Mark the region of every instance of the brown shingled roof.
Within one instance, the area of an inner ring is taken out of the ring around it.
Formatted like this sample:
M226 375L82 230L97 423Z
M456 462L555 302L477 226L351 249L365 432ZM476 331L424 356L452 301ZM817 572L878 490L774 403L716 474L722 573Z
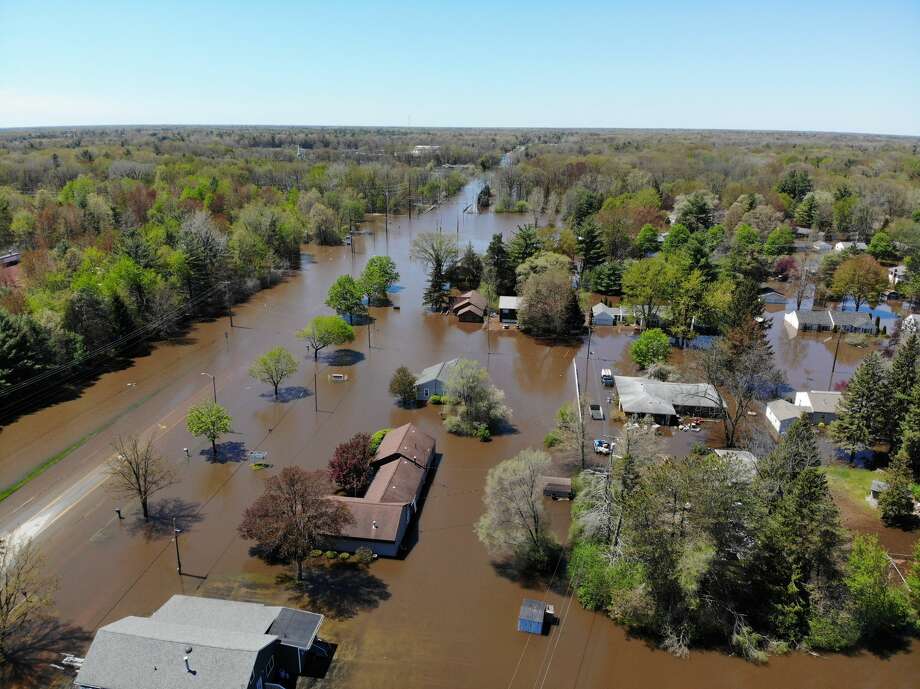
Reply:
M339 535L345 537L366 540L395 541L397 537L401 518L404 510L411 509L407 503L387 503L371 501L364 498L357 498L342 496L331 496L331 499L341 501L349 509L354 521L343 527Z
M390 431L383 439L371 463L377 465L400 456L410 460L427 470L434 455L435 439L421 431L414 424L408 423Z

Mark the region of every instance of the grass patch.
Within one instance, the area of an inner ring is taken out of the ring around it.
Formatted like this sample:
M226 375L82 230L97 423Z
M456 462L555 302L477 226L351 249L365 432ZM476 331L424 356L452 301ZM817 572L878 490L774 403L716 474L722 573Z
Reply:
M14 483L0 490L0 503L17 492L28 483L44 473L72 453L81 447L94 437L114 424L123 415L135 409L159 392L158 390L138 400L104 424L80 438L66 448L47 458Z
M834 493L843 494L855 504L863 506L867 509L872 510L871 505L865 499L869 492L873 480L885 480L886 476L885 471L863 469L842 464L835 464L821 468L827 478L829 486Z

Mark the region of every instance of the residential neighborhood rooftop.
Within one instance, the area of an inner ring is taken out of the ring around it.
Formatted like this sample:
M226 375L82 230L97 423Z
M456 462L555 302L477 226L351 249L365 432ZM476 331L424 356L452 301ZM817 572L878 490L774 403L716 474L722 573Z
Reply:
M640 377L614 376L615 385L619 396L620 405L624 412L631 414L678 415L675 406L688 407L718 408L720 396L713 386L703 383L686 383L664 382Z

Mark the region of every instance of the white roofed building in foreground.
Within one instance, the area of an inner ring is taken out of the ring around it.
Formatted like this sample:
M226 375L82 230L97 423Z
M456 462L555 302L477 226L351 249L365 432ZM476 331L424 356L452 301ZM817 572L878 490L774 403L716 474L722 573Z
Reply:
M652 416L656 422L666 425L674 423L679 416L718 417L722 412L721 398L717 390L711 385L703 383L687 383L665 382L640 377L614 376L614 382L617 392L619 408L627 415Z
M129 616L100 628L75 679L74 686L78 689L258 689L277 680L287 681L301 674L323 619L322 615L290 608L191 596L175 595L149 617Z

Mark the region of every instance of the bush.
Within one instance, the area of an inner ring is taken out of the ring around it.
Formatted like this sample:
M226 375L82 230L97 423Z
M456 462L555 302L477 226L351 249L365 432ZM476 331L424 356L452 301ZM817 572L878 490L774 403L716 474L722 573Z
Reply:
M435 394L436 395L431 395L429 399L429 403L433 405L441 405L445 403L444 396Z
M578 583L575 592L580 604L588 610L604 610L609 606L611 598L611 566L605 555L601 546L593 543L581 542L573 549L569 566Z
M338 556L338 560L341 561L348 561L351 557L349 553L345 552L341 552Z
M482 442L486 442L490 441L491 437L491 433L487 425L479 424L475 431L475 436Z
M544 438L544 445L548 450L558 445L562 441L557 431L553 430L546 434Z
M369 442L369 449L372 454L376 454L383 439L392 428L381 428L372 435Z
M314 558L322 557L323 553L324 552L320 549L314 549L310 551L310 556Z
M860 632L859 627L852 615L848 610L831 609L816 612L809 620L809 631L804 643L810 648L837 652L853 647L859 640Z
M332 560L336 558L336 554L335 552L331 550L326 550L323 556L327 559Z
M371 549L366 547L359 547L355 552L352 560L358 564L366 565L372 562L374 558L374 555Z

